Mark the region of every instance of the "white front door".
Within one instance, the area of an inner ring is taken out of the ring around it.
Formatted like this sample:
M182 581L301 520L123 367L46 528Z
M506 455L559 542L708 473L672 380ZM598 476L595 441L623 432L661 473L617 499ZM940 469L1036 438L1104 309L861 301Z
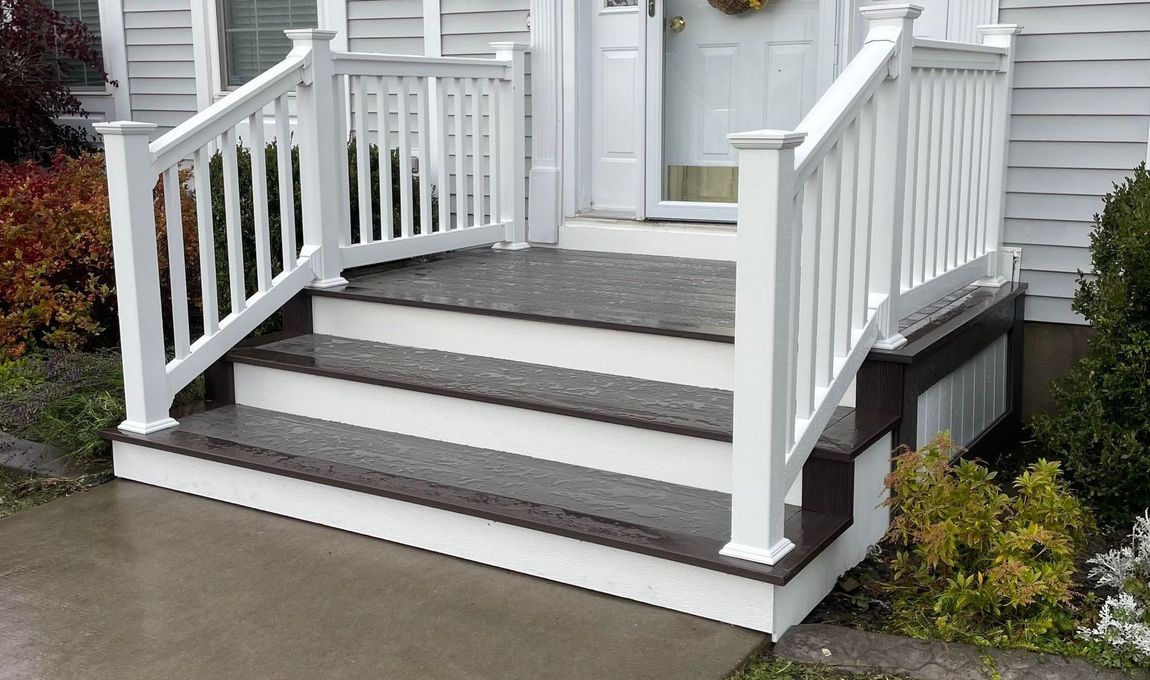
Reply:
M827 23L820 20L820 5L827 6L826 0L764 0L764 8L735 15L724 14L705 0L642 0L646 5L646 88L645 209L648 218L735 221L737 194L737 158L726 137L728 133L766 128L793 129L816 101L827 52L819 53L820 33Z

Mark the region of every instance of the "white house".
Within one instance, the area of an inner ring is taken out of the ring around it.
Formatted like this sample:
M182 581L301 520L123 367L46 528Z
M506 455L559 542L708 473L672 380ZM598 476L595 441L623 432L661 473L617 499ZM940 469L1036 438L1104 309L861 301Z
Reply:
M924 7L839 0L771 0L761 9L727 15L724 0L107 0L56 3L100 28L107 68L121 87L82 95L99 122L108 155L129 418L112 436L118 475L275 512L779 634L807 613L887 526L881 487L892 449L949 429L962 445L989 448L1016 428L1020 409L1024 321L1069 324L1075 271L1088 266L1087 233L1100 195L1146 156L1150 123L1150 2L1045 0L922 0ZM171 285L160 286L150 186L163 175L168 220L179 220L178 171L192 168L198 215L203 309L190 305L180 232L168 229ZM289 193L269 207L268 186L293 182L284 154L274 169L253 155L254 217L241 221L235 143L256 147L290 137L300 148L301 225ZM215 282L206 160L221 152L229 281ZM175 392L207 370L216 409L184 417L168 412ZM283 307L287 334L237 348L245 334ZM396 165L359 154L348 173L347 140L396 151ZM257 290L245 290L242 271L255 264ZM172 298L172 320L162 322L161 295ZM217 282L238 302L221 310ZM282 217L282 239L268 231L272 214ZM244 230L254 234L254 251L239 245ZM376 197L349 209L348 194Z

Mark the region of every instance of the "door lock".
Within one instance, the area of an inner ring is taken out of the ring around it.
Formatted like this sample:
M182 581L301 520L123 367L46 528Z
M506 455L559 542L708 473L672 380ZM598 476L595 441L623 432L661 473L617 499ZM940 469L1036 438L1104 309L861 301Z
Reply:
M678 33L682 32L687 24L683 16L676 16L669 20L669 27L671 31Z
M656 0L648 0L647 6L649 17L656 17Z

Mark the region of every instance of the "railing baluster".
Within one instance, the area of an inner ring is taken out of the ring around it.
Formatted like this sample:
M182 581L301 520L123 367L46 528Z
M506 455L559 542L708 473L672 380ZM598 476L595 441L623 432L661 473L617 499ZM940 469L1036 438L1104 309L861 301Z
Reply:
M456 140L455 149L455 186L456 228L463 228L472 224L466 220L468 213L467 202L467 189L465 165L466 141L464 134L464 117L462 80L453 78L452 82L454 121L454 131Z
M484 117L480 116L480 123L475 126L479 132L480 142L479 150L481 155L483 151L483 140L487 142L488 169L487 174L488 181L487 220L480 217L479 221L484 224L498 222L499 208L498 199L500 191L497 179L498 158L496 152L498 145L496 141L496 131L498 127L495 123L498 112L497 98L494 94L493 82L489 79L480 80L481 100L486 100L488 113L487 119L486 134L482 122Z
M227 241L230 300L229 315L238 313L246 308L246 291L244 277L244 262L242 246L242 233L236 137L234 128L225 132L222 136L222 154L225 219Z
M379 149L378 162L380 204L381 240L393 239L395 227L393 193L394 180L392 172L389 117L391 84L395 81L390 78L380 77L377 81L378 86L377 97L377 145Z
M931 121L929 178L926 231L923 254L923 280L929 280L938 274L937 259L939 236L942 229L940 202L942 179L945 170L942 159L943 113L944 105L942 84L938 69L931 69Z
M351 217L350 156L349 143L351 139L351 131L348 118L348 76L339 75L332 78L332 93L335 98L335 116L334 123L336 127L336 163L335 174L338 184L338 199L336 203L340 218L339 223L340 245L346 245L353 242Z
M968 126L971 118L968 114L967 85L967 71L957 71L955 81L956 98L955 111L955 147L957 151L957 157L954 161L951 171L954 185L951 214L953 225L950 250L951 255L947 268L953 268L963 264L965 253L966 213L965 209L968 198L967 175L969 164L970 138Z
M350 82L354 98L352 116L354 140L356 151L356 169L357 177L356 188L360 243L368 243L373 241L373 218L370 147L367 126L368 119L366 82L364 76L351 76Z
M218 330L219 315L218 311L214 233L211 199L210 160L211 156L206 146L196 151L193 171L195 184L198 252L200 267L201 293L204 334L208 336L214 335Z
M833 312L835 316L834 357L844 357L849 353L852 327L851 300L851 288L854 282L854 238L857 225L856 218L859 141L859 122L857 118L846 127L843 136L841 160L842 166L839 217L835 224L836 238L835 295Z
M409 102L408 95L413 77L403 77L398 82L398 103L397 107L398 123L398 152L400 183L401 237L411 237L414 233L413 222L414 224L412 185L412 164L411 160L409 126Z
M994 112L993 83L996 74L992 72L983 76L981 104L980 108L981 116L981 124L980 147L985 147L985 153L982 158L979 167L979 191L980 195L978 217L977 253L980 255L993 248L987 242L988 215L990 210L990 201L994 198L989 194L990 166L993 156L989 147L992 142L992 124Z
M175 359L182 359L188 357L190 342L188 300L187 296L179 170L175 165L164 173L163 182L170 292L171 303L174 352Z
M875 141L877 133L877 104L872 97L861 109L859 121L859 155L855 247L853 259L855 271L850 306L852 316L851 329L861 329L866 325L869 306L870 257L872 236L872 212L874 195L875 151Z
M942 129L940 161L939 212L939 233L937 237L936 268L935 274L941 274L947 270L950 259L949 247L954 226L951 217L951 202L953 198L953 153L956 141L955 96L954 80L949 69L943 69L941 79L943 91L942 108Z
M837 143L828 151L822 167L825 173L821 199L822 203L821 220L817 226L819 237L819 276L817 288L818 318L815 335L815 385L821 388L829 385L833 376L835 321L833 310L838 240L835 228L839 220L839 197L841 189L841 146Z
M438 179L439 183L438 198L439 230L446 231L450 229L450 181L448 144L449 136L447 104L447 83L449 79L437 78L435 93L437 104L438 119L436 123L438 140Z
M815 394L814 349L817 321L817 282L819 278L819 254L818 235L821 221L823 172L817 167L801 188L804 193L801 227L800 278L797 327L796 382L796 395L797 417L808 419L815 407Z
M935 113L934 100L934 82L929 76L930 70L920 70L919 105L922 109L919 116L919 132L917 140L916 191L916 203L914 215L914 228L917 234L917 245L913 254L914 266L912 287L921 283L927 279L927 241L931 230L929 222L930 182L933 175L932 153L934 118Z
M294 197L295 189L292 162L292 142L287 97L281 95L275 101L277 170L280 212L281 246L283 265L283 271L288 272L295 268L298 257L296 238L295 203Z
M271 270L270 231L268 212L266 154L263 124L263 112L259 111L248 118L251 141L250 162L253 208L253 222L258 291L265 292L271 288L272 274Z
M910 85L910 105L907 136L908 144L907 171L907 185L905 199L904 215L907 222L905 232L905 245L903 256L901 287L906 290L914 286L916 262L915 251L920 239L918 213L918 201L920 197L918 186L921 180L918 174L919 160L921 149L919 126L922 110L921 94L922 82L919 69L912 70Z
M417 109L419 156L419 166L420 234L431 234L433 230L431 187L431 164L430 141L431 131L428 114L428 78L418 78L417 83Z
M467 79L466 84L466 91L471 100L472 134L471 154L472 158L472 204L473 224L478 225L485 223L483 218L484 212L483 206L484 200L483 179L481 167L482 159L482 129L481 94L475 79Z

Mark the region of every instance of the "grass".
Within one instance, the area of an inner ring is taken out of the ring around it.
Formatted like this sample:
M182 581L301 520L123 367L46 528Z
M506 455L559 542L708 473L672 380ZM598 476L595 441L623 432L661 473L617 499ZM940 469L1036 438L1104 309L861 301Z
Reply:
M871 672L853 673L812 664L800 664L774 657L767 657L758 660L731 676L729 680L906 680L901 676L897 676Z
M85 485L81 481L53 478L41 478L13 472L0 468L0 519L41 504L77 493L85 490Z

